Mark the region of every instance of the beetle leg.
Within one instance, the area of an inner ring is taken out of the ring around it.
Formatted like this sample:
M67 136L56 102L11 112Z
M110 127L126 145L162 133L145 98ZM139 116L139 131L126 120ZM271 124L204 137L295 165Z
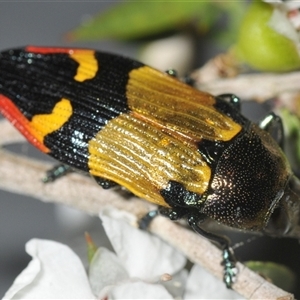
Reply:
M118 184L113 181L100 177L96 176L93 176L93 177L97 183L98 184L104 189L109 189L118 185Z
M178 78L178 74L176 70L174 69L169 69L165 71L165 73L175 78Z
M237 110L240 112L241 112L241 102L240 100L236 95L228 93L229 94L223 94L216 96L218 97L223 99L223 100L228 102L233 105L236 109Z
M44 183L47 183L52 182L70 173L75 171L75 169L68 165L64 164L58 164L51 169L47 171L45 177L42 179ZM96 182L104 189L108 189L113 187L117 185L116 183L110 180L95 176L93 176Z
M192 87L195 85L195 80L188 75L185 76L180 80L184 83ZM172 69L169 69L165 71L165 73L175 78L178 78L178 74L176 70Z
M206 217L205 215L197 215L198 216L190 215L187 219L188 223L192 228L196 232L206 238L217 243L221 246L222 250L222 257L223 259L222 264L224 267L224 274L223 279L227 287L227 288L231 288L237 274L236 261L235 257L232 251L229 246L230 242L228 238L211 233L206 231L199 226L199 223L203 222ZM159 213L170 218L172 220L176 220L180 219L189 212L185 209L180 207L170 208L163 207L159 207L158 210L151 211L147 213L144 217L140 219L139 224L139 228L144 230L148 228L150 224L153 220Z
M188 211L186 209L178 207L168 208L160 206L159 206L157 210L150 211L144 216L140 219L139 224L139 228L142 229L147 229L155 217L159 215L159 214L164 216L167 217L173 221L178 220L182 218L186 215Z
M235 257L232 251L229 246L230 242L228 238L211 233L206 231L199 226L199 222L202 222L205 218L205 216L196 216L192 215L188 217L188 224L192 227L194 231L206 238L211 240L217 243L221 246L223 252L222 255L223 260L222 264L224 267L224 274L223 279L227 287L227 288L231 288L232 285L235 280L236 274L237 274L236 261Z
M195 80L191 77L189 75L185 75L182 79L182 83L183 82L188 85L192 87L196 86L195 85Z
M272 112L271 112L259 123L259 127L269 133L282 149L283 149L284 145L284 132L283 127L282 120L279 116Z
M153 220L159 213L159 211L157 210L152 210L154 211L150 211L141 218L138 223L140 229L145 230L150 226L150 224Z
M174 207L170 208L162 207L162 206L158 208L159 213L164 216L169 218L170 220L174 221L178 220L182 218L186 215L187 215L188 211L187 209L180 207Z
M44 183L47 183L55 181L55 180L64 176L74 171L74 169L68 165L64 164L58 164L46 172L45 177L42 179Z

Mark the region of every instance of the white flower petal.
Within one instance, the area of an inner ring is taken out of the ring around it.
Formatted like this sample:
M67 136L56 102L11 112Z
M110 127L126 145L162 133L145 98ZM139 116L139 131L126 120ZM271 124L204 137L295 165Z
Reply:
M165 38L156 40L149 43L144 46L141 51L139 59L144 63L151 66L159 69L163 71L170 69L174 69L178 72L180 76L184 75L190 70L194 56L194 52L195 47L192 35L184 34L178 34Z
M300 4L299 0L289 0L291 1L287 1L283 2L285 6L287 11L296 10L300 8Z
M268 3L285 11L289 11L291 10L298 9L300 6L300 4L299 0L291 0L287 1L277 0L265 0L262 2L264 2Z
M130 277L128 275L115 253L112 252L105 248L98 248L98 249L94 256L90 265L89 272L89 279L94 295L98 296L99 299L104 297L100 295L103 290L108 287L119 283Z
M119 285L114 287L110 292L107 299L115 299L113 300L122 299L174 299L167 291L163 286L156 284L151 284L139 281L137 282L130 282Z
M174 275L173 275L171 280L163 282L160 282L175 299L182 299L183 297L188 276L188 271L185 269L182 270Z
M36 259L32 259L29 263L27 267L22 271L14 281L12 286L10 288L6 293L4 297L4 299L13 299L15 295L25 287L31 284L39 273L41 268L40 260Z
M284 2L281 0L265 0L262 2L265 2L271 4L280 4Z
M26 252L33 257L27 268L18 276L13 284L4 297L4 299L69 299L96 299L93 295L83 266L79 258L70 248L62 244L53 241L33 239L26 243Z
M186 262L186 258L178 251L157 237L145 231L130 226L125 220L127 219L126 213L124 219L115 219L109 216L115 209L103 211L100 216L103 222L103 225L108 236L120 260L121 260L130 276L146 280L158 279L162 274L167 273L173 275L183 268Z
M299 43L299 36L296 30L284 12L278 9L274 9L274 10L268 24L273 30L286 37L296 43Z
M244 298L236 292L230 289L227 289L224 283L220 280L198 265L195 264L192 268L189 275L186 286L186 290L185 292L184 299L238 299L242 300Z

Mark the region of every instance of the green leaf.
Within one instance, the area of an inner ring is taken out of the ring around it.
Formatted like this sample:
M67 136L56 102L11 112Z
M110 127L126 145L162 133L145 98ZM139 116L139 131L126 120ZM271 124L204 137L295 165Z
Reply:
M124 2L114 6L109 10L96 16L88 22L68 34L67 38L72 41L87 40L97 40L106 38L113 39L118 39L125 40L139 38L160 33L165 31L183 27L189 23L194 23L203 32L211 28L219 17L222 12L230 10L227 7L232 7L231 13L234 14L234 9L243 4L243 1L237 1L238 4L233 5L226 1L226 5L218 2L210 1L161 1L145 1Z
M296 283L296 275L287 267L281 264L276 263L272 262L250 261L249 261L245 263L247 267L256 272L265 278L271 280L273 284L287 291L292 291Z
M245 1L226 1L224 2L220 2L216 3L219 7L219 11L226 14L227 23L224 29L217 32L216 39L221 45L229 46L236 42L240 26L247 9L248 3Z
M300 120L299 118L300 112L296 110L295 113L290 112L288 109L284 108L280 110L280 115L283 121L286 133L286 147L285 152L287 155L291 165L293 166L293 169L299 169L300 163Z
M246 14L240 27L238 42L235 48L236 54L241 60L258 70L265 71L272 71L281 72L299 69L300 65L300 59L297 44L292 40L271 28L269 24L274 8L270 4L256 0L253 1Z

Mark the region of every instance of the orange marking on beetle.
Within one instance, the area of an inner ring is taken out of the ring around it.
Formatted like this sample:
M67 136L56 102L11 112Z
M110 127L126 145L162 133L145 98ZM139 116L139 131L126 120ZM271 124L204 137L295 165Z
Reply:
M43 47L27 46L26 51L39 54L69 54L70 58L76 61L79 65L77 70L77 74L74 77L75 80L81 82L95 77L98 70L98 62L95 56L95 50L85 49L59 48L47 48Z
M63 126L69 119L73 112L72 106L71 105L70 100L63 98L58 102L57 102L53 109L53 111L49 114L43 114L35 115L29 125L36 130L36 138L41 142L44 140L45 136L57 130Z
M77 68L77 73L74 78L77 81L82 82L86 80L94 78L96 76L98 69L98 62L96 58L95 57L95 51L91 50L77 50L72 53L70 53L70 57L74 60L79 63L78 70Z
M5 117L18 129L31 144L43 152L47 153L51 151L44 145L42 141L37 138L37 134L36 130L17 107L15 105L10 99L3 95L0 95L0 111L3 115Z

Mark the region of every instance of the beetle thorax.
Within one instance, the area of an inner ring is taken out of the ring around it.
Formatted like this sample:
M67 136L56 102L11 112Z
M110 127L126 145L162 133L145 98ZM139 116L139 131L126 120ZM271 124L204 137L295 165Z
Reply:
M217 163L214 175L213 175L204 208L204 212L212 218L223 224L242 229L251 230L263 230L266 226L283 192L291 173L289 166L281 150L277 144L268 133L262 130L257 125L252 124L249 129L239 136L223 153Z

